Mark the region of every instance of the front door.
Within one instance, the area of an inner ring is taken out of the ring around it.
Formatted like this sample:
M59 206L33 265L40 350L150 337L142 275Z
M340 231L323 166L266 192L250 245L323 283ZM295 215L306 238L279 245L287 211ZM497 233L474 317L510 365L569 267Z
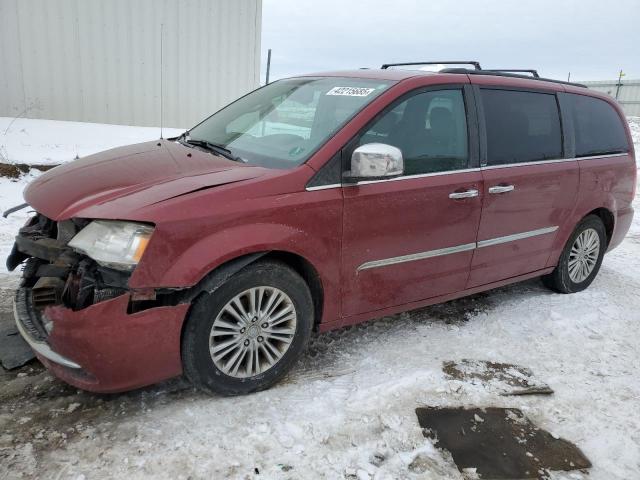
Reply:
M480 218L482 181L479 169L474 167L473 160L477 158L477 138L469 133L468 125L475 120L466 115L472 98L465 96L465 88L461 87L432 89L413 93L400 99L369 125L351 145L351 149L367 143L385 143L398 147L402 151L405 165L405 175L399 178L344 186L343 247L343 315L348 316L393 307L464 289L468 277ZM350 159L348 147L345 155Z
M564 158L559 110L555 94L551 93L490 89L479 89L486 133L486 162L481 169L484 183L482 217L478 234L478 247L474 253L467 289L543 269L546 264L558 229L569 217L574 206L578 190L579 172L577 161Z

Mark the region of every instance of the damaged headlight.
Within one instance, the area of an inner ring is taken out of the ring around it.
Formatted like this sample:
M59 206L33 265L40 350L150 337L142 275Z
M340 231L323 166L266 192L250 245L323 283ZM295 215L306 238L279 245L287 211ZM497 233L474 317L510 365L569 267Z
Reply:
M75 235L68 245L74 249L87 255L101 265L119 270L132 271L143 255L153 231L153 227L145 224L131 222L117 221L95 220L88 225Z

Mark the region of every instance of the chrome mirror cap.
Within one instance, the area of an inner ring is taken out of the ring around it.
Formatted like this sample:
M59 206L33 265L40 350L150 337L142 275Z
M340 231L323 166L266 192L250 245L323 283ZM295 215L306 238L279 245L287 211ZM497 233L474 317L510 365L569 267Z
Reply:
M363 180L374 180L395 177L402 175L404 170L404 164L401 150L396 147L387 144L377 143L369 143L356 148L353 153L351 159L351 170L345 174L345 178L351 182L355 182Z

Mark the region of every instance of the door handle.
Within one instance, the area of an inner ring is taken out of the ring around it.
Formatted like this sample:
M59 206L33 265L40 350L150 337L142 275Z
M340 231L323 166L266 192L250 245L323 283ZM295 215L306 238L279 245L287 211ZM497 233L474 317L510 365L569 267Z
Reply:
M471 189L466 191L458 192L453 192L449 194L449 198L452 199L461 199L468 198L477 197L479 193L477 189Z
M499 186L494 186L489 188L489 190L488 190L490 194L498 194L510 192L514 190L515 189L514 185L497 185Z

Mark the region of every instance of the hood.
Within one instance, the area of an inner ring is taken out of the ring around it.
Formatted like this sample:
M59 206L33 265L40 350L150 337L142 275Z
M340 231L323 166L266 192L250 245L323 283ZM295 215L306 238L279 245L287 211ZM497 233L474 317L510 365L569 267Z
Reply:
M172 141L162 140L112 149L61 165L41 175L26 188L24 194L25 201L35 210L54 220L61 220L73 217L81 217L84 210L98 205L105 207L113 206L113 213L110 208L100 210L109 212L111 218L124 218L126 210L137 209L194 191L257 177L266 173L267 169L242 164L193 148L189 148Z

